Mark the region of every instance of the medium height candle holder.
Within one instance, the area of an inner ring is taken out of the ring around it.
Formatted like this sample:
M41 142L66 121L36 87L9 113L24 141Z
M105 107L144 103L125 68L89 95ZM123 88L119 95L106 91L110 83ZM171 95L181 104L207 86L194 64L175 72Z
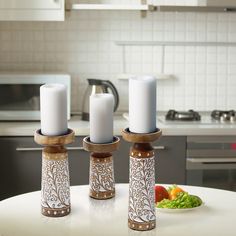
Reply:
M162 132L158 129L152 133L143 134L131 133L128 128L122 131L122 135L125 140L134 143L130 150L130 161L129 184L129 197L128 220L128 224L130 228L135 230L144 231L153 229L156 225L155 204L154 185L155 187L155 154L153 149L150 143L156 140L161 136Z
M75 138L75 134L73 130L68 129L68 133L64 135L58 136L47 136L42 134L40 129L36 131L34 137L35 142L39 144L44 146L42 153L42 169L41 192L41 206L42 214L49 217L60 217L65 216L69 214L71 210L70 201L70 184L68 164L68 156L66 148L63 146L73 142Z
M84 138L83 142L83 146L86 151L91 152L90 159L90 170L89 177L90 191L89 193L90 197L101 200L111 198L115 196L115 183L114 176L113 157L111 153L112 152L117 150L120 142L120 138L113 136L113 142L109 143L100 144L91 142L89 137Z

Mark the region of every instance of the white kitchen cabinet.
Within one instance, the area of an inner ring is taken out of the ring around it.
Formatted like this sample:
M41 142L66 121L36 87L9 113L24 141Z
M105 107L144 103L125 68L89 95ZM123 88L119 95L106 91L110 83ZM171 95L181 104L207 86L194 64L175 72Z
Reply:
M236 6L236 1L234 0L153 0L152 3L153 4L159 6L194 6L199 7L197 6L210 7L232 7Z
M127 10L131 11L132 10L136 11L139 10L142 12L142 17L146 16L146 11L154 12L158 11L159 12L225 12L235 12L236 5L236 1L234 0L186 0L138 0L130 2L130 1L125 2L125 3L113 0L102 0L95 2L91 3L90 1L81 1L83 2L73 1L69 3L67 7L68 10Z
M198 3L199 1L199 5L207 6L220 7L235 7L236 5L236 1L234 0L223 0L225 1L219 0L199 0Z
M3 21L63 21L65 17L65 0L1 0L0 3L0 20Z

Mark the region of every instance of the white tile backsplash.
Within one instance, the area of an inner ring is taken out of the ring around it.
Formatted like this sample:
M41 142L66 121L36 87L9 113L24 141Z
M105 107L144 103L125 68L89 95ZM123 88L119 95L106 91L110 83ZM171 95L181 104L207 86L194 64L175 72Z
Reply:
M72 111L81 111L83 97L87 83L86 78L94 78L109 79L117 86L120 96L120 110L128 110L128 81L117 80L117 74L126 73L155 74L163 72L175 75L175 80L157 80L157 102L158 110L179 109L196 109L201 110L224 109L236 109L236 47L196 46L165 46L165 53L164 66L162 66L162 46L117 46L114 42L123 40L134 41L191 41L236 42L236 14L212 13L148 13L146 18L140 18L140 12L122 11L75 11L67 13L66 22L0 22L0 71L19 71L66 72L72 75ZM123 63L122 51L124 49L125 65Z

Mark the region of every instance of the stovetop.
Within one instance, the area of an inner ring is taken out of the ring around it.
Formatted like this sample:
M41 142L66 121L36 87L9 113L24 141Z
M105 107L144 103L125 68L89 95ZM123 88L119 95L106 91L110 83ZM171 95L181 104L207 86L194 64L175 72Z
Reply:
M199 113L193 110L183 111L169 110L166 115L166 120L179 121L200 121L201 119L201 117Z
M236 122L236 111L234 110L223 111L221 110L215 110L213 111L212 111L211 115L212 119L217 120L223 122L229 121L230 122Z
M195 125L193 124L200 125L214 125L214 124L218 125L222 125L226 124L227 125L231 124L232 125L236 125L236 112L233 110L225 111L217 110L206 112L198 112L193 110L185 111L180 111L170 110L161 116L158 116L158 120L164 124L186 125Z

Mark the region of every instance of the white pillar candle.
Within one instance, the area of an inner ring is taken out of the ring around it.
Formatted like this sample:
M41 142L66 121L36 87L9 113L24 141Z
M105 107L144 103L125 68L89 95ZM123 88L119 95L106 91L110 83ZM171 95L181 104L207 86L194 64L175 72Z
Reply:
M129 79L129 130L134 133L150 133L156 131L156 78L149 76L144 76L142 77L137 77Z
M113 120L114 100L114 96L111 94L107 93L101 94L103 93L99 94L94 94L90 96L90 141L94 143L109 143L113 141Z
M40 101L41 123L41 132L43 135L54 136L66 134L68 129L67 124L67 89L66 85L62 84L45 84L40 87Z

